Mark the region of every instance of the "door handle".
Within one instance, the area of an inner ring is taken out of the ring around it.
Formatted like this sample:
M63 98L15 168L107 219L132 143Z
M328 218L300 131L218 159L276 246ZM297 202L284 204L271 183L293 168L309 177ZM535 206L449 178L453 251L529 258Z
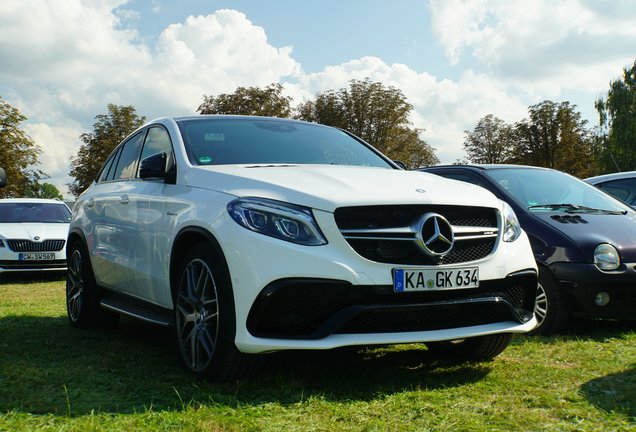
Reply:
M119 201L120 204L125 205L129 203L129 199L128 195L121 195Z

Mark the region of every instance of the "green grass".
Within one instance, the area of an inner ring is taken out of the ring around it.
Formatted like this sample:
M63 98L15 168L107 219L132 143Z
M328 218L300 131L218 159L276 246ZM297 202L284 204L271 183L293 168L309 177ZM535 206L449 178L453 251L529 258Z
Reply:
M194 380L179 368L170 332L123 319L115 331L79 331L67 324L64 302L64 282L60 279L38 280L6 277L0 280L0 431L33 430L76 431L110 430L285 431L329 431L333 430L384 431L468 430L489 431L529 430L538 431L636 431L636 325L632 323L591 322L571 333L552 338L518 336L510 347L492 362L477 364L462 363L450 364L435 359L422 345L411 345L325 352L297 352L272 355L264 372L253 381L222 385Z

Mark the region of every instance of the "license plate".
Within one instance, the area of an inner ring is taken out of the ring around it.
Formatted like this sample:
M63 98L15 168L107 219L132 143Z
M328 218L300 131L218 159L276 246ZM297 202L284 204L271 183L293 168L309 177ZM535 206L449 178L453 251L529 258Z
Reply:
M422 269L393 269L394 289L395 292L409 292L464 288L474 288L479 286L479 267L469 267L465 268L457 268L440 270Z
M44 261L55 260L55 253L20 253L19 256L19 260L22 261Z

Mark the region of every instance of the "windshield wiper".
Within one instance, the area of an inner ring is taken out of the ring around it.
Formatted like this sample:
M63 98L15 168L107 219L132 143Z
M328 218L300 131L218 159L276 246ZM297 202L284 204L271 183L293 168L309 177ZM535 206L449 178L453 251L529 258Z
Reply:
M585 206L578 205L570 203L560 203L556 204L547 204L533 205L528 207L529 210L543 208L553 210L558 210L563 209L564 212L569 213L600 213L609 214L624 215L628 213L627 211L610 210L602 209L598 209Z

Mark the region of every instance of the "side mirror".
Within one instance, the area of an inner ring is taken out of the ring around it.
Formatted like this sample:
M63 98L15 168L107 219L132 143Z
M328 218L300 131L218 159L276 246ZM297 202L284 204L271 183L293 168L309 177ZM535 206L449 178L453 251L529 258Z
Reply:
M402 162L397 160L393 160L393 163L403 170L407 170L407 169L406 165Z
M7 183L6 174L5 170L2 168L0 168L0 187L2 187L6 186Z
M139 173L139 177L142 179L166 179L167 177L166 169L167 161L167 156L165 152L161 152L147 157L141 161Z

